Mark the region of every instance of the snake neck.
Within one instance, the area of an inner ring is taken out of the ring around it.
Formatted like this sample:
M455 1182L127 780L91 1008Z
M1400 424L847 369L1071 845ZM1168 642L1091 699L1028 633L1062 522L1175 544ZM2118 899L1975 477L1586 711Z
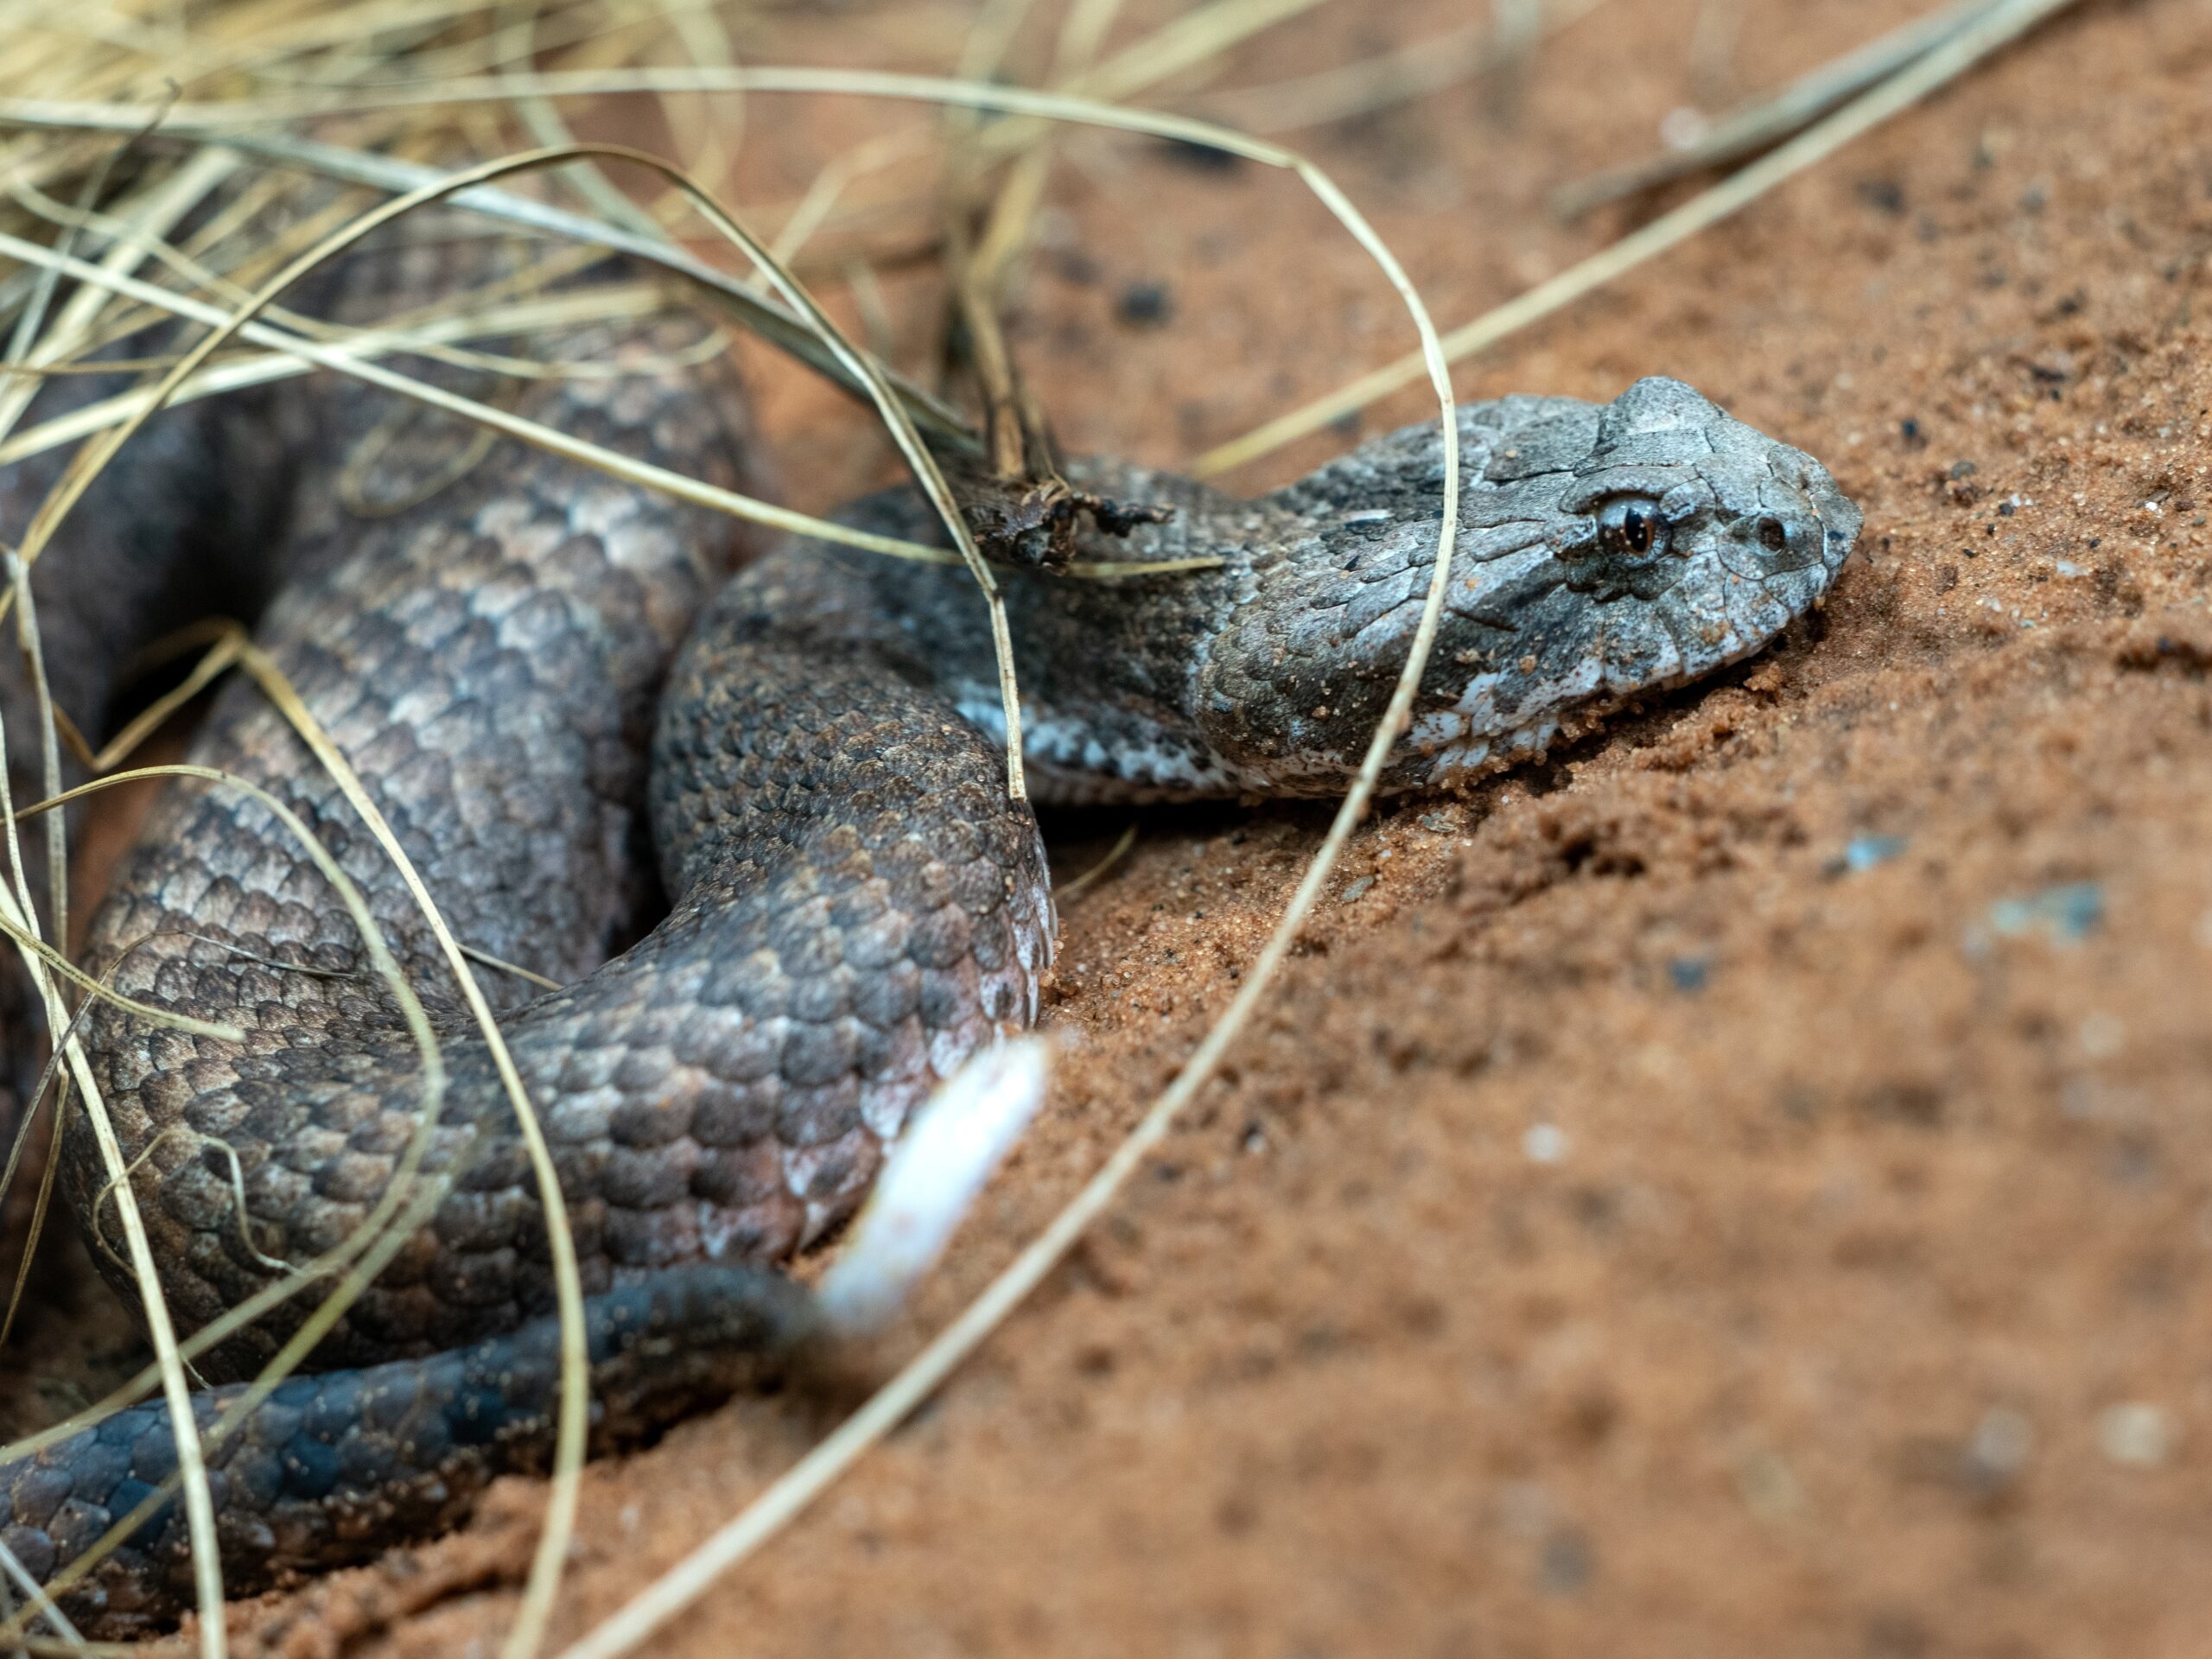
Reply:
M1243 501L1166 474L1104 460L1070 467L1071 480L1105 498L1171 507L1170 518L1117 538L1092 534L1081 551L1096 564L1199 558L1214 565L1192 573L1099 580L1022 569L1000 575L1014 647L1026 761L1039 798L1077 803L1342 792L1362 765L1433 594L1446 472L1440 432L1426 423L1379 437L1275 494ZM1824 594L1854 543L1860 516L1815 461L1736 421L1686 385L1658 378L1637 383L1610 404L1518 396L1459 410L1459 486L1452 561L1409 721L1380 779L1384 791L1459 785L1535 755L1631 698L1687 682L1758 651ZM890 561L818 543L798 543L770 556L801 617L830 638L867 638L941 690L973 723L1004 740L1001 696L984 601L965 571ZM867 499L842 516L857 526L942 545L939 527L916 494L901 489Z

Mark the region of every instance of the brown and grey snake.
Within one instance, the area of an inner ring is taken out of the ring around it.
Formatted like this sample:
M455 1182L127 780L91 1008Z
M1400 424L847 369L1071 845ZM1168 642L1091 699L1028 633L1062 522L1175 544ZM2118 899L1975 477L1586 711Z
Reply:
M552 1147L588 1292L598 1441L632 1440L768 1370L810 1328L811 1301L777 1269L851 1216L911 1111L973 1052L1033 1021L1055 921L1034 816L1007 796L989 629L969 575L823 543L785 544L745 563L727 520L506 440L458 467L467 429L324 377L167 410L126 448L37 564L34 580L54 701L90 733L114 726L142 648L199 615L242 615L360 773L459 938L563 987L481 975ZM92 924L84 964L131 998L242 1027L242 1044L191 1035L102 1006L81 1025L180 1327L192 1331L346 1236L372 1211L419 1123L423 1062L330 886L267 809L235 791L172 784ZM1860 517L1816 461L1741 424L1677 381L1643 379L1608 405L1522 396L1460 410L1466 485L1443 628L1387 788L1449 788L1583 732L1611 708L1754 653L1821 597L1852 549ZM1074 480L1110 499L1171 505L1165 522L1084 546L1096 561L1217 556L1217 569L1103 582L1006 569L1031 784L1047 802L1340 793L1384 705L1418 620L1438 541L1442 445L1432 425L1374 440L1278 493L1245 501L1116 461L1084 462ZM441 952L385 855L283 716L247 683L219 693L190 758L258 784L301 816L359 885L439 1034L450 1079L426 1168L449 1185L435 1212L294 1376L210 1456L226 1583L241 1592L450 1524L493 1472L543 1460L557 1382L543 1219L505 1096ZM724 486L761 488L743 404L724 371L668 369L653 335L563 341L635 372L525 384L518 407L534 419ZM0 1541L44 1581L175 1473L169 1417L154 1401L0 1469ZM171 1621L191 1595L186 1523L170 1502L61 1599L85 1628L124 1636ZM107 1274L128 1292L106 1167L79 1115L63 1141L61 1181ZM366 315L438 278L436 254L399 247L353 257L345 302ZM250 1375L299 1324L312 1295L265 1317L200 1362L211 1379ZM41 794L34 705L11 663L6 727L19 802ZM64 462L49 455L0 474L0 538L13 540ZM849 523L941 541L917 497L898 490L849 508ZM16 1016L17 1078L35 1077L40 1041ZM48 392L35 415L92 393L82 379Z

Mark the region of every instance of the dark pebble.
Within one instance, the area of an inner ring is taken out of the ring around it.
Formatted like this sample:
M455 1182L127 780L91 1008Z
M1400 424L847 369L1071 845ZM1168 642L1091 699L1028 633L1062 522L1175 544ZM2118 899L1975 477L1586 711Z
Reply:
M1116 315L1121 321L1133 325L1151 326L1166 322L1173 315L1173 301L1169 289L1164 283L1149 281L1131 283L1122 289L1116 302Z

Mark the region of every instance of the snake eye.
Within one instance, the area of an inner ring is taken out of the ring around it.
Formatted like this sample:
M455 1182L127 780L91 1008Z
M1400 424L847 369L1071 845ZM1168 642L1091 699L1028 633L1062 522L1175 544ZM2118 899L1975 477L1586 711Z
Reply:
M1599 538L1606 551L1637 558L1666 550L1669 527L1655 503L1643 498L1624 497L1607 502L1599 512Z

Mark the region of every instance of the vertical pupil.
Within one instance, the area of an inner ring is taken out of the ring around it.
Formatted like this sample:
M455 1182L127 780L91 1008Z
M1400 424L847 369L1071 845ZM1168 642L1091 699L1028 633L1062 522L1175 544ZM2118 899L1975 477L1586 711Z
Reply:
M1654 525L1650 517L1642 507L1630 506L1624 512L1622 526L1624 537L1628 546L1637 554L1648 551L1654 541Z

